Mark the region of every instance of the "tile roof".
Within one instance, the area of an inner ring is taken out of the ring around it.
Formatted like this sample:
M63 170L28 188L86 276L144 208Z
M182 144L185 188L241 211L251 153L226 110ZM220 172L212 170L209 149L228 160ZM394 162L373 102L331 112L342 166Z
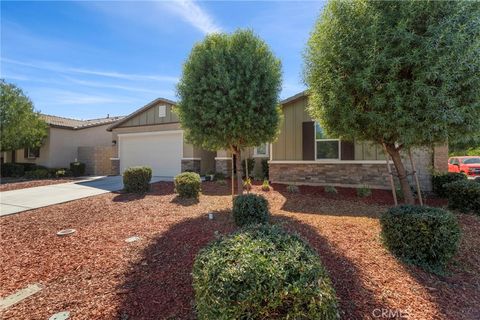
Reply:
M62 117L44 114L40 114L40 116L49 126L76 130L91 127L103 125L110 124L119 120L123 118L123 116L110 117L95 119L85 120L81 120Z

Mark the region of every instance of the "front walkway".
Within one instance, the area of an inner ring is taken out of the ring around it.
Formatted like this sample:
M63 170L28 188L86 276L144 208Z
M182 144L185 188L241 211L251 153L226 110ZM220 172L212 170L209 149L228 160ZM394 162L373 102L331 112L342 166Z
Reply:
M119 190L123 189L122 176L109 176L107 177L90 177L84 180L60 184L36 187L31 188L8 191L0 193L0 217L24 211L56 204ZM162 181L172 181L172 177L152 177L151 183Z

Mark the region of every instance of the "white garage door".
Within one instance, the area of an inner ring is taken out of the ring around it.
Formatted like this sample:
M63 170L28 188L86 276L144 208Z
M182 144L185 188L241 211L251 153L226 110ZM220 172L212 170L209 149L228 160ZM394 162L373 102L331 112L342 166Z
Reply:
M134 166L148 166L152 168L153 176L174 176L181 172L181 160L183 152L183 135L181 131L164 131L159 132L132 134L119 134L119 146L120 168L122 174L128 168Z

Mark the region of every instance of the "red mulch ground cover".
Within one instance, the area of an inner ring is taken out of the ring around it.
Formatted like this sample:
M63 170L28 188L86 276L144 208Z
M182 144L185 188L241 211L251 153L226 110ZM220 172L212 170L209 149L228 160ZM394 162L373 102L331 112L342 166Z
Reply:
M157 183L149 194L144 196L110 193L0 218L2 258L0 269L0 296L4 297L32 283L40 283L45 287L42 291L18 304L0 312L1 319L46 319L56 312L67 310L71 312L71 319L195 319L190 273L196 253L218 234L227 234L235 229L229 210L231 203L228 186L220 186L215 183L203 183L203 194L198 201L176 199L172 183ZM289 194L278 185L274 191L262 192L254 185L254 191L264 194L269 200L275 223L283 224L286 229L298 232L317 250L330 274L339 298L343 319L371 319L375 310L389 309L392 313L403 311L411 319L480 319L480 313L480 220L477 216L458 215L464 233L461 248L451 267L451 274L446 277L431 275L415 267L406 266L393 257L380 243L378 216L388 207L382 204L366 203L365 199L347 198L339 192L334 199L324 196L321 191L314 194ZM75 228L78 232L68 237L59 237L54 234L62 228ZM125 239L132 236L142 237L138 242L126 243ZM206 215L215 211L215 220L209 220Z
M76 180L73 178L63 178L59 179L47 179L41 180L21 181L23 180L12 182L5 182L5 179L0 185L0 192L28 188L42 186L58 184L70 182Z

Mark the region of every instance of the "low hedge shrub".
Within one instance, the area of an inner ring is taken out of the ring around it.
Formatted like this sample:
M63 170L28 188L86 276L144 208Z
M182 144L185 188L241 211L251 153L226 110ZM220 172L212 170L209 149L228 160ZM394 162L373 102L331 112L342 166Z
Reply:
M318 256L311 247L296 235L291 235L274 226L257 225L242 230L213 242L199 252L193 265L193 286L195 293L195 302L198 319L312 319L339 319L338 303L331 281Z
M457 219L453 214L448 211L438 208L433 208L424 206L402 205L390 209L382 215L380 221L382 229L381 234L386 247L399 258L408 263L417 265L428 271L436 273L443 273L447 264L457 251L460 237L460 230Z
M216 172L214 175L214 180L225 180L226 177L224 173L220 172Z
M480 185L477 181L469 180L460 180L458 181L452 182L445 185L444 186L447 192L448 204L451 209L457 209L462 212L472 212L480 216Z
M77 162L74 162L70 163L70 170L75 178L83 175L85 174L85 163Z
M372 195L372 191L370 187L366 186L361 186L356 189L357 195L357 196L361 198L370 197Z
M235 223L239 226L243 226L251 224L263 224L268 223L270 213L268 207L268 202L263 196L254 194L248 194L244 195L240 195L235 197L233 203L233 208L232 212L234 219Z
M152 175L152 169L148 167L142 166L138 166L134 167L131 167L125 170L123 174L123 179L124 189L126 192L137 193L141 194L147 192L150 188L150 182Z
M289 184L291 185L287 185L286 190L287 192L292 193L299 193L300 191L299 187L297 185Z
M437 196L445 198L448 194L447 190L445 186L446 184L457 181L462 180L467 180L467 179L466 175L462 173L457 173L450 172L446 173L437 173L432 176L432 187L433 191Z
M176 176L174 180L175 187L175 191L180 197L185 198L198 198L201 190L201 179L199 174L194 172L185 172Z
M46 179L50 177L49 170L47 169L35 169L26 172L25 171L24 178L29 179Z
M338 190L333 186L325 186L324 189L325 192L328 193L334 194L338 194Z
M1 176L4 177L22 177L24 174L24 166L20 164L14 163L5 163L1 165Z

